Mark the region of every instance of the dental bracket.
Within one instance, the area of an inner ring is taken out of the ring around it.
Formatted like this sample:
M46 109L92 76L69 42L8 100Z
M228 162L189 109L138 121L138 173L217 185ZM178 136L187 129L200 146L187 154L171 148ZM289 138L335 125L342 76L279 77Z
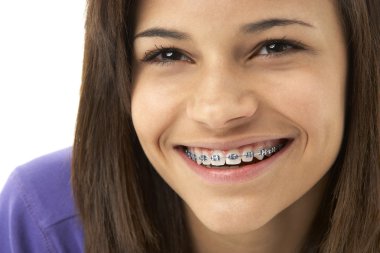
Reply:
M233 160L235 160L241 157L249 158L253 158L255 154L259 156L269 156L278 151L283 147L283 143L278 145L267 149L262 149L255 153L252 151L248 151L246 152L242 155L232 153L225 157L220 156L222 155L217 154L213 154L210 156L210 160L213 161L221 161L222 158ZM187 149L186 148L185 153L188 157L194 161L198 161L196 160L198 159L203 162L208 160L208 156L203 154L198 157L197 156L197 155L192 153Z

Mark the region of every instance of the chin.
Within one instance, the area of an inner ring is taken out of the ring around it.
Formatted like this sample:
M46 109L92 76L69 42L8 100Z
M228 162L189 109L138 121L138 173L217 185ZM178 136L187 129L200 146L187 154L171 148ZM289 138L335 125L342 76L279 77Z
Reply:
M268 210L264 207L260 208L252 204L247 207L247 203L237 206L231 203L227 203L224 207L222 204L211 207L210 205L203 205L201 209L192 209L187 205L188 214L190 221L200 227L206 228L208 230L221 235L234 235L245 234L259 230L271 222L278 213L272 210Z

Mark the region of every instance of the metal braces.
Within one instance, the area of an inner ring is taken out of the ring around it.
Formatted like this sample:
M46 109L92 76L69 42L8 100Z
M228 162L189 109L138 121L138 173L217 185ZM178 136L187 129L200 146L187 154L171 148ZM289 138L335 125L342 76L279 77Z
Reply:
M223 158L232 160L236 160L241 157L249 158L253 158L255 155L264 156L269 156L278 151L283 147L283 143L278 145L267 149L262 149L255 153L252 151L248 151L241 155L232 153L225 157L222 156L218 154L213 154L210 156L210 160L213 161L219 161ZM187 149L186 148L185 153L188 157L194 161L198 160L197 159L197 155L192 153ZM208 160L208 156L203 154L201 154L198 158L199 160L203 162Z

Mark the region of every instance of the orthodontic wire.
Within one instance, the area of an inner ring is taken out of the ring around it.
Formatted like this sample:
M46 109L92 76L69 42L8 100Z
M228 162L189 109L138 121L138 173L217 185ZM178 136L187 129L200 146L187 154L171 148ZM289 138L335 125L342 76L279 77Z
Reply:
M218 154L214 154L209 157L211 161L218 161L222 158L226 159L235 160L239 158L239 157L243 157L250 158L255 156L253 155L262 155L262 156L266 155L270 155L278 151L283 145L284 144L280 144L273 147L259 150L258 152L249 151L244 154L241 155L237 154L231 154L225 157ZM191 152L187 149L185 149L185 152L188 157L194 161L198 159L197 155ZM198 157L202 161L206 161L207 156L203 154Z

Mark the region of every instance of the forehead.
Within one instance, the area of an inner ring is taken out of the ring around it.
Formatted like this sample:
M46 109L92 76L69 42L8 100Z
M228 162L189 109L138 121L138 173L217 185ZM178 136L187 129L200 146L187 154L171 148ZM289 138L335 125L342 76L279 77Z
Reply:
M200 29L213 31L222 29L226 30L257 20L261 20L275 18L294 19L301 20L316 26L337 20L333 1L329 0L225 0L141 0L137 9L137 23L136 31L152 26L163 26L178 27L197 30Z

